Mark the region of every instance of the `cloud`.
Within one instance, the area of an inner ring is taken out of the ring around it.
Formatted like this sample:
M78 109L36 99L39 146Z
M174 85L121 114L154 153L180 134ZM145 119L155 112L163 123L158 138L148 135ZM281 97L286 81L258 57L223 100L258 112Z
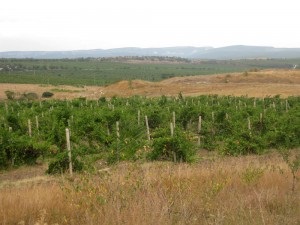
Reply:
M64 46L62 46L58 43L54 43L53 41L38 39L19 37L9 37L11 38L5 37L1 37L0 35L0 51L29 51L48 50L59 49Z
M93 0L77 1L46 0L42 1L34 0L21 1L17 0L12 0L1 3L0 12L0 51L15 50L61 50L99 48L107 48L133 46L142 47L158 47L180 45L209 46L221 46L239 44L262 45L270 45L282 47L300 47L300 32L299 28L300 15L297 7L293 7L294 0L285 0L285 4L272 3L256 0L249 1L231 0L225 1L213 0L209 1L189 0L182 1L160 0L145 1L135 0L113 0L99 1Z

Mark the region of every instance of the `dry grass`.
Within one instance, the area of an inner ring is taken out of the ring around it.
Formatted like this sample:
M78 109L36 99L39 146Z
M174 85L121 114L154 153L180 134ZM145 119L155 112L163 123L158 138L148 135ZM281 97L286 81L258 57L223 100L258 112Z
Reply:
M52 98L59 99L71 99L81 97L85 97L89 99L98 99L102 96L108 97L117 96L126 97L134 95L151 96L151 97L164 95L169 96L177 96L180 91L186 96L193 96L211 94L226 95L258 97L273 96L278 94L284 97L295 95L300 96L300 70L264 70L257 72L248 72L246 76L244 73L238 73L211 75L192 76L182 77L176 77L158 82L153 82L137 80L130 81L122 81L105 87L97 86L74 87L70 86L44 86L32 84L0 84L0 99L6 99L5 92L7 89L16 93L36 92L40 97L44 91L58 90Z
M210 157L196 164L177 164L157 162L153 163L123 163L101 171L96 174L85 174L77 175L73 180L61 177L42 183L25 183L0 189L0 224L139 224L293 224L300 224L300 191L298 183L295 192L291 192L291 175L282 159L276 153L271 155L221 158Z

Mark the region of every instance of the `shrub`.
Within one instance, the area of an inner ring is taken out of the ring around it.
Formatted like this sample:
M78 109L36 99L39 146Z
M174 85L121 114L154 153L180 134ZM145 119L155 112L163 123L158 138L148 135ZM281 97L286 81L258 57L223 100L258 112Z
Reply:
M6 92L5 90L5 92L7 99L12 100L15 98L15 92L7 90Z
M257 136L253 136L248 133L244 132L245 133L237 134L233 138L229 138L225 140L225 148L219 150L220 153L224 155L232 155L234 156L252 154L261 154L263 153L265 149L265 145L266 145L262 137Z
M174 135L173 137L161 137L154 139L153 144L153 149L148 155L149 159L152 160L162 160L173 161L178 160L185 162L190 162L194 160L196 152L195 149L192 144L183 133L177 131Z
M38 95L37 94L33 92L28 92L30 93L25 93L21 95L20 99L25 100L34 100L38 99Z
M47 169L46 173L51 174L55 174L64 173L68 170L69 166L68 152L66 151L59 153L53 161L49 163L48 169ZM82 171L83 169L83 163L77 159L77 155L75 151L73 151L72 154L72 167L74 172L77 171Z
M104 103L107 101L105 97L103 96L99 98L99 102Z
M2 167L6 167L10 164L12 166L18 166L24 164L28 164L30 165L35 163L37 159L37 158L41 156L44 150L39 148L39 146L33 144L32 140L28 139L28 137L26 136L17 136L16 134L8 132L2 132L0 142L1 146L0 161L2 165Z
M45 98L49 98L53 96L54 94L51 92L46 91L48 92L43 92L42 97Z
M158 127L159 127L163 120L159 110L155 110L151 112L150 112L148 116L147 115L148 119L148 124L150 129L154 129Z
M0 170L3 169L5 169L7 166L7 161L8 163L5 149L1 148L0 151Z
M22 129L21 128L21 126L20 121L17 116L13 114L9 114L6 118L8 126L9 126L10 128L11 126L14 131Z

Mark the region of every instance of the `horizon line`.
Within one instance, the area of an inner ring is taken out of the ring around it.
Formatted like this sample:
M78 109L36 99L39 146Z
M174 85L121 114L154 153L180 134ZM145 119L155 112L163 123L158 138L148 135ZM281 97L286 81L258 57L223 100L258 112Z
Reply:
M181 45L175 46L177 45L172 46L156 47L144 47L130 46L122 47L102 48L92 48L76 49L72 49L66 50L68 49L62 50L64 49L58 50L0 50L1 53L10 52L58 52L79 51L83 51L104 50L123 49L128 49L132 48L139 49L153 49L172 48L214 48L212 49L231 47L260 47L271 48L275 48L291 49L300 48L300 47L277 47L266 45L252 45L240 44L236 44L234 45L228 45L215 47L211 46L197 46L185 45Z

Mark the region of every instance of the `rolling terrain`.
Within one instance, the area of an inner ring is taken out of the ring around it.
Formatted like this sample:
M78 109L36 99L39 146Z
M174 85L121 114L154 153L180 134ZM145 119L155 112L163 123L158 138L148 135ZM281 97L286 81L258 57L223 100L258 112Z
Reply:
M210 94L239 96L260 97L279 95L283 97L300 95L300 70L264 70L256 72L230 73L209 76L205 75L180 77L176 77L156 82L138 80L126 81L122 81L106 86L84 86L80 87L63 85L56 86L32 84L0 84L0 99L6 99L4 91L9 90L19 94L31 92L36 92L40 97L44 91L49 91L54 93L53 99L69 99L83 97L90 99L97 99L101 97L112 97L114 96L125 97L137 95L152 97L164 95L169 96L177 96L180 92L185 96L192 96Z
M252 46L236 45L234 46L229 46L216 48L210 47L196 47L188 46L157 48L141 48L133 47L109 49L76 50L74 51L20 51L0 52L0 58L24 58L47 59L79 58L96 57L109 57L132 56L160 56L177 57L199 59L238 59L261 58L300 58L300 48L277 48L266 46Z
M15 167L0 171L0 225L21 224L174 224L299 224L300 188L299 181L293 178L290 165L283 158L277 150L271 149L264 154L251 154L243 156L235 156L219 155L217 152L199 148L197 154L198 159L195 163L151 162L141 160L121 162L111 165L101 159L97 160L93 166L93 170L75 173L72 177L67 174L53 175L46 175L45 171L49 165L48 160L36 162L36 165ZM206 75L175 77L156 82L137 80L124 80L105 86L84 86L0 83L0 101L6 100L5 90L13 91L18 95L31 92L37 93L40 98L43 92L49 91L54 93L53 99L73 99L83 97L89 99L109 98L114 96L125 97L139 95L151 98L161 96L178 96L179 92L184 96L213 95L225 95L254 97L279 96L284 97L300 95L300 70L268 69L255 72L241 72ZM291 157L299 155L299 148L291 150ZM295 178L300 176L299 168L295 173Z

